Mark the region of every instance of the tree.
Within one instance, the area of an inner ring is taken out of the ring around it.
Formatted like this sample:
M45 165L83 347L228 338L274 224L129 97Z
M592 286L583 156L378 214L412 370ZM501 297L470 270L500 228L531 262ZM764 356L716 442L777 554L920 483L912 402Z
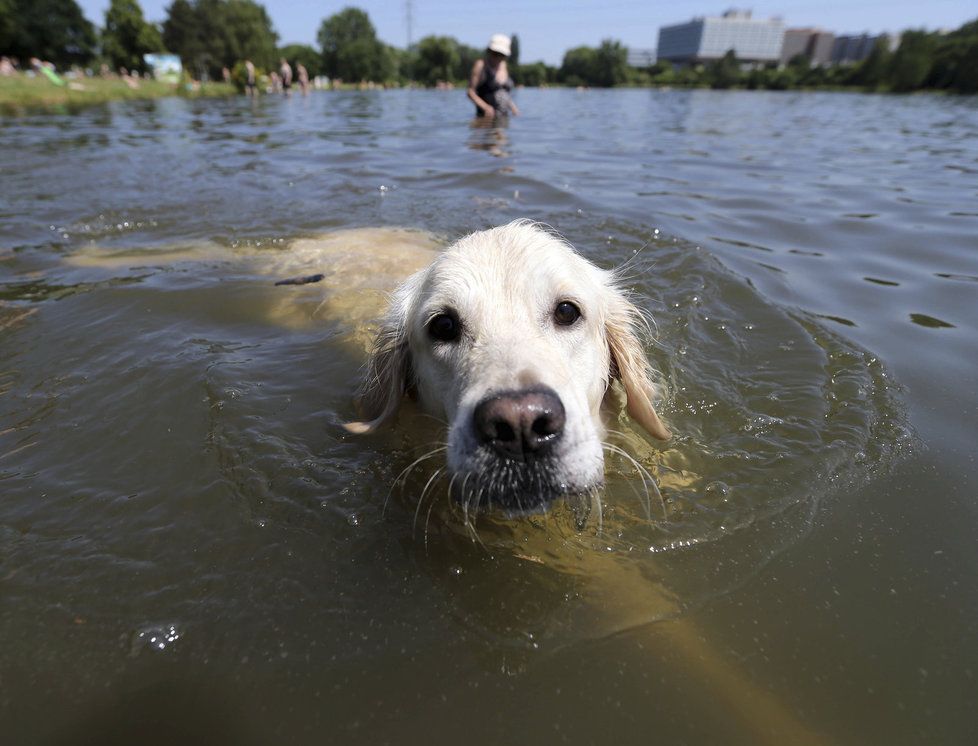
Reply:
M239 60L250 59L256 64L271 68L276 64L277 36L265 7L251 0L228 0L222 4L221 21L221 28L224 44L223 55L219 61L221 66L231 67Z
M596 56L598 79L595 84L601 86L609 87L626 82L628 77L627 57L629 49L617 41L608 39L603 41L597 51Z
M596 76L596 54L594 48L582 46L568 50L565 54L559 72L559 79L567 85L576 86L590 85L592 81Z
M556 79L556 70L541 61L533 63L523 64L519 66L519 75L518 82L524 85L532 87L542 86Z
M518 35L514 33L511 36L511 54L508 61L508 66L512 69L518 68L520 61L520 44Z
M276 63L277 36L265 8L252 0L174 0L167 10L168 16L163 25L163 40L166 48L180 56L185 68L200 77L209 76L219 78L223 67L232 68L239 60L250 59L258 66L269 69Z
M933 66L925 84L931 87L954 90L963 93L978 93L978 20L968 23L940 39L934 54Z
M740 80L740 69L736 59L735 52L731 49L726 52L722 58L711 62L707 65L706 72L707 78L711 87L715 89L727 89L736 85Z
M927 78L932 66L937 42L936 36L925 31L904 31L899 47L893 56L887 76L891 87L895 91L910 91L919 88Z
M484 57L484 49L474 47L461 43L457 43L457 48L459 60L458 65L458 69L455 78L459 80L468 80L471 72L476 61ZM515 78L516 74L513 68L508 64L511 76Z
M439 81L452 81L464 76L459 76L460 58L457 41L451 37L439 36L427 36L419 41L417 47L417 59L415 63L414 72L416 80L428 85L432 85Z
M852 84L875 88L882 84L886 75L892 59L888 37L880 36L876 41L868 57L860 63L853 69L850 80Z
M105 14L105 27L102 34L102 52L113 68L124 67L130 70L144 70L146 66L143 59L143 54L162 51L164 47L159 30L153 25L144 20L142 9L136 0L112 0Z
M12 46L19 31L16 21L16 10L13 0L0 0L0 51L6 52Z
M12 37L3 52L19 57L25 61L31 57L37 57L60 66L88 63L94 58L97 41L95 28L84 16L80 8L74 0L12 0L7 3L13 10Z
M331 77L351 81L365 80L381 82L394 78L394 58L389 49L377 39L374 27L366 13L360 9L348 7L324 20L321 25L317 37L322 53L324 71Z
M584 85L608 87L625 83L628 79L627 50L620 42L612 40L604 40L598 49L587 47L579 47L569 50L565 55L560 71L560 79L568 85Z
M167 15L162 27L162 36L165 48L181 58L184 68L190 71L197 71L198 62L205 58L207 48L199 21L196 7L188 0L173 0L172 4L166 9Z

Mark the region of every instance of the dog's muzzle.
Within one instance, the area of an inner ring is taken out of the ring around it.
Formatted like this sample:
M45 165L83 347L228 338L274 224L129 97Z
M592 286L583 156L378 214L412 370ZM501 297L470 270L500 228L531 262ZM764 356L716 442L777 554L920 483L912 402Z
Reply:
M495 506L514 513L538 512L567 493L568 487L563 480L558 447L563 437L566 423L566 412L559 396L550 387L539 386L531 388L493 393L478 403L472 413L472 428L477 446L473 471L476 480L463 480L465 494L456 496L464 502L475 496L479 507Z
M530 389L496 393L482 400L475 408L473 414L474 428L479 444L493 450L498 456L515 461L528 463L536 459L549 456L563 434L566 418L564 407L558 395L549 387L538 387Z

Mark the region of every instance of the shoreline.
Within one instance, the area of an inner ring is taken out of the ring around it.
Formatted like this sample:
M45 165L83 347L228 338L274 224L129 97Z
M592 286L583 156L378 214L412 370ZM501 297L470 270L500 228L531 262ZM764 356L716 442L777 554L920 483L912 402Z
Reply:
M35 109L50 109L62 106L78 107L124 100L146 100L177 96L188 98L219 97L238 95L237 89L232 85L221 83L202 83L189 88L184 84L165 83L153 80L139 80L138 87L133 88L120 78L89 78L65 79L65 86L58 86L43 77L29 77L19 74L11 77L0 77L0 114Z
M125 100L151 100L170 97L193 98L222 98L242 95L234 85L214 82L190 84L176 84L140 79L138 88L132 88L122 79L85 78L66 81L66 86L57 86L43 78L17 75L9 78L0 78L0 114L15 114L33 110L51 110L59 107L76 108ZM555 85L525 87L542 90L551 89L588 91L613 90L713 90L740 91L773 91L783 93L815 93L820 92L877 94L892 95L892 91L845 86L802 86L784 89L751 88L745 87L713 88L705 85L620 85L606 88L595 87ZM346 83L326 90L338 91L373 90L403 90L407 89L438 90L436 87L365 85ZM910 93L948 94L944 89L921 89ZM460 85L446 91L456 92L464 88Z

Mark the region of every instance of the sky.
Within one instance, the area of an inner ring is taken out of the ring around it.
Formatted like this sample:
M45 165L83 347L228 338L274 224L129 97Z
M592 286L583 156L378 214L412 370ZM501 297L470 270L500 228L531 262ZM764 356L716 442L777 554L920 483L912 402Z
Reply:
M541 60L559 66L565 51L576 46L597 46L603 39L614 38L631 48L648 49L656 47L658 27L689 20L694 16L718 15L731 6L753 9L754 18L782 17L788 27L817 26L836 33L896 32L909 28L952 29L978 17L978 5L972 0L775 0L756 0L748 4L710 3L705 0L675 0L666 4L641 0L413 0L413 41L428 35L450 36L481 49L493 33L519 34L522 62ZM407 12L408 0L267 0L264 4L279 35L280 45L295 43L315 44L320 21L350 5L366 10L382 41L401 49L408 45ZM82 0L78 1L88 19L101 27L109 0ZM170 0L140 0L147 20L163 21Z

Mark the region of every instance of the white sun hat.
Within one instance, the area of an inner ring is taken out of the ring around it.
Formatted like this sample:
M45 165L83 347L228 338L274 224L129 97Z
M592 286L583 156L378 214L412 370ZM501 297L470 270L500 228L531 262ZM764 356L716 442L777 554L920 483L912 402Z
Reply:
M491 38L487 46L488 50L496 52L507 57L511 56L511 38L503 34L494 34Z

